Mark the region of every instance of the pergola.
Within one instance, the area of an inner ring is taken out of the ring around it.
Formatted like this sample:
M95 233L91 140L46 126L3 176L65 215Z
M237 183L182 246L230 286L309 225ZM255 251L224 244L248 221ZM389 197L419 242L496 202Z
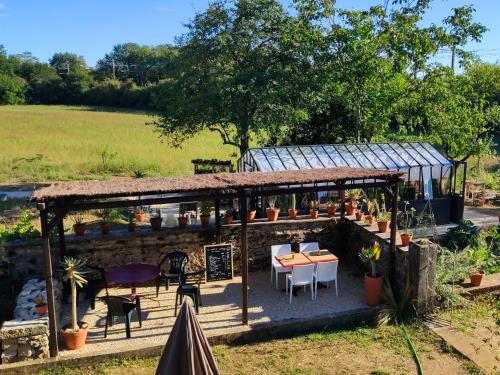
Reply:
M50 232L57 226L61 256L65 251L64 219L68 212L94 209L143 206L201 200L211 200L215 201L216 241L220 243L221 233L220 210L220 199L239 198L241 218L240 223L241 274L242 280L242 323L248 325L248 272L247 213L248 198L275 195L336 190L340 192L341 218L345 218L345 206L344 193L345 189L366 188L382 188L392 196L392 209L390 244L392 268L394 264L397 225L396 221L399 184L403 181L399 172L376 169L340 167L334 168L272 172L251 172L206 174L190 176L159 178L122 179L107 181L85 181L56 183L40 188L33 193L30 200L37 203L40 214L45 275L49 315L50 353L52 357L58 356L57 323L54 299L52 258L50 244Z

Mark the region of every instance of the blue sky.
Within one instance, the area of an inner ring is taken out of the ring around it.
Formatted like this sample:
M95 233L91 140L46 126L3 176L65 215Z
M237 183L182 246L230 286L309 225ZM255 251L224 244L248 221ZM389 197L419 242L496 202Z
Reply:
M174 42L175 38L185 31L183 25L191 19L195 13L205 10L210 0L43 0L0 0L0 41L7 49L8 53L13 54L29 51L42 61L46 61L56 52L73 52L84 56L91 67L116 44L126 42L154 45ZM500 28L498 20L500 13L500 0L434 0L431 11L427 14L425 22L439 22L450 13L450 8L471 3L476 7L476 20L482 23L490 29L485 35L481 44L472 43L468 46L468 50L478 50L478 54L486 61L495 62L500 60ZM337 0L337 6L352 8L364 8L379 2L374 0ZM443 63L449 61L449 54L443 53L436 58ZM281 0L286 4L289 0Z

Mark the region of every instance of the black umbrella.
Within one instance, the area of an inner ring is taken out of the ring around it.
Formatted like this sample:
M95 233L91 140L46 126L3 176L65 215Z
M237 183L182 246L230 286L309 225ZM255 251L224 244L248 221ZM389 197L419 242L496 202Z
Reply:
M164 349L156 371L156 375L220 375L219 371L208 341L199 323L192 305L187 299L183 303Z

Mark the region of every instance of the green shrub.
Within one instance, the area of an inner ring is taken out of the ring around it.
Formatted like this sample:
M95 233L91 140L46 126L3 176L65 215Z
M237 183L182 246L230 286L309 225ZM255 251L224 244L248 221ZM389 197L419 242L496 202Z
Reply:
M28 242L35 238L40 237L40 232L36 229L34 227L31 221L31 212L28 210L24 210L21 215L18 222L10 226L6 225L2 228L0 228L0 242L6 242L16 240L23 240Z
M462 250L469 246L475 246L478 236L481 230L473 224L470 220L463 220L455 227L450 228L446 233L444 239L444 245L449 248L452 249Z

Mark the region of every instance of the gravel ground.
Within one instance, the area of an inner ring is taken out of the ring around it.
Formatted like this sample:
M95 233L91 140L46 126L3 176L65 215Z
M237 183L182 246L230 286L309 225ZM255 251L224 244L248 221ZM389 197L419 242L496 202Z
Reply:
M309 319L367 307L364 303L363 285L362 280L350 275L349 271L339 266L338 283L339 296L335 297L335 288L319 289L317 300L312 302L309 289L305 292L301 289L290 305L287 297L281 289L284 284L284 275L280 274L280 289L275 289L274 283L270 284L270 272L255 272L249 274L249 326L242 326L241 321L241 278L236 276L233 280L207 283L201 286L203 307L201 305L198 318L207 336L215 336L249 330L256 326ZM108 337L104 339L104 327L107 308L103 302L96 301L96 309L90 312L87 300L80 300L78 318L90 324L86 347L76 352L68 351L61 345L61 356L82 356L165 344L169 333L175 320L174 311L176 286L174 284L167 292L163 286L157 299L154 286L138 288L137 292L141 297L143 326L139 328L136 315L132 315L132 339L126 339L123 320L117 321L108 331ZM130 293L130 289L120 288L112 288L109 294L125 296ZM63 306L61 325L70 319L70 305Z

